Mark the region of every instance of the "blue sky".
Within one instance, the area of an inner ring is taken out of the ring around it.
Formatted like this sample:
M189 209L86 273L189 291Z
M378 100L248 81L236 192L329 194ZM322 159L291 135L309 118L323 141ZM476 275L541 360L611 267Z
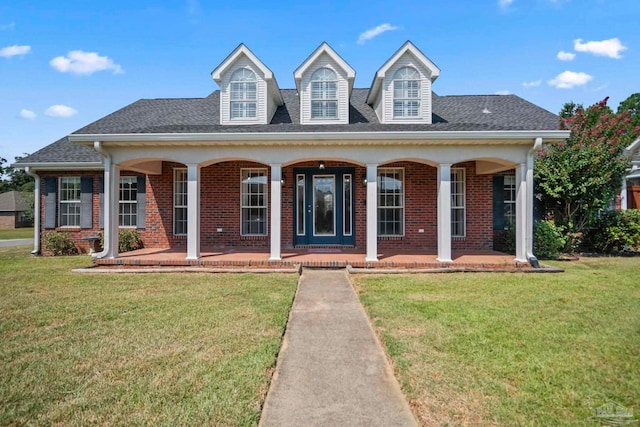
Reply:
M141 98L204 97L217 88L209 73L242 41L274 72L281 88L294 88L293 72L322 41L328 42L356 71L356 87L369 87L376 70L407 40L412 40L442 71L432 89L440 95L479 94L516 94L555 113L568 101L590 105L609 95L612 108L633 93L640 92L640 2L636 0L537 0L347 1L279 2L181 0L163 2L140 0L118 1L68 0L62 1L0 0L0 156L12 161L15 156L33 152L95 120Z

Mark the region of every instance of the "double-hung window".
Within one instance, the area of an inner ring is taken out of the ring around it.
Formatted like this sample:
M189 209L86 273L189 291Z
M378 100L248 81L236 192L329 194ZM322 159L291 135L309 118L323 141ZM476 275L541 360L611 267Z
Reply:
M232 75L230 81L230 119L256 118L257 114L257 81L256 76L250 69L242 68L235 71Z
M395 72L393 79L393 116L399 118L416 118L420 116L420 76L417 70L411 67L404 67Z
M451 231L452 237L464 237L466 232L466 211L465 188L465 168L451 168Z
M504 220L505 228L508 228L510 225L515 223L516 215L516 194L515 175L504 175Z
M311 119L337 119L337 114L338 103L337 96L337 78L335 72L327 68L320 68L313 73L311 77Z
M187 168L176 168L174 171L174 235L187 235Z
M267 173L266 169L242 169L241 174L241 235L245 236L250 235L267 235Z
M403 169L399 168L380 168L378 172L377 186L378 190L378 236L404 236L404 184Z
M80 227L81 200L81 181L80 177L61 177L59 180L59 227Z
M119 226L124 227L137 227L137 177L120 177L119 218Z
M242 178L240 200L240 209L241 235L246 236L263 236L267 234L267 169L242 169Z

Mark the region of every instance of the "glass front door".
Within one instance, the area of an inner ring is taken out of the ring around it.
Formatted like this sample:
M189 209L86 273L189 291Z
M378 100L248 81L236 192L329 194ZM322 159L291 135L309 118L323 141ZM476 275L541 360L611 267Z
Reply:
M294 221L295 234L294 243L298 245L353 245L355 241L353 226L353 168L329 168L325 169L313 168L300 168L294 170L295 177L294 204L295 208Z

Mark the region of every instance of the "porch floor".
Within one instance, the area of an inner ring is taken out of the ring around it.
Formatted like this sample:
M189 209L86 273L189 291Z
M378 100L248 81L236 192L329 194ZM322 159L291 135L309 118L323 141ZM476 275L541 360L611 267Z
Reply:
M378 253L378 262L365 261L365 252L355 249L324 248L282 249L282 259L275 261L269 259L270 255L269 250L254 250L247 248L208 248L201 250L201 258L197 260L187 260L185 250L147 248L121 254L115 259L95 259L94 264L103 267L113 266L138 267L209 267L232 268L282 268L299 266L304 267L331 268L349 267L357 269L403 269L500 270L522 270L531 268L529 263L516 262L513 255L492 251L484 251L459 253L454 251L452 263L442 263L437 261L437 253L428 251L424 252L386 251Z

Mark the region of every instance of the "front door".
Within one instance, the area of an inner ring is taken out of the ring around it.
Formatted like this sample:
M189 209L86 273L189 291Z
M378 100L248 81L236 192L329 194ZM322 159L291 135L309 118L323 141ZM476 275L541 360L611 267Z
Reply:
M294 168L295 179L294 202L295 209L294 222L294 245L342 245L353 246L355 241L353 207L353 168Z

